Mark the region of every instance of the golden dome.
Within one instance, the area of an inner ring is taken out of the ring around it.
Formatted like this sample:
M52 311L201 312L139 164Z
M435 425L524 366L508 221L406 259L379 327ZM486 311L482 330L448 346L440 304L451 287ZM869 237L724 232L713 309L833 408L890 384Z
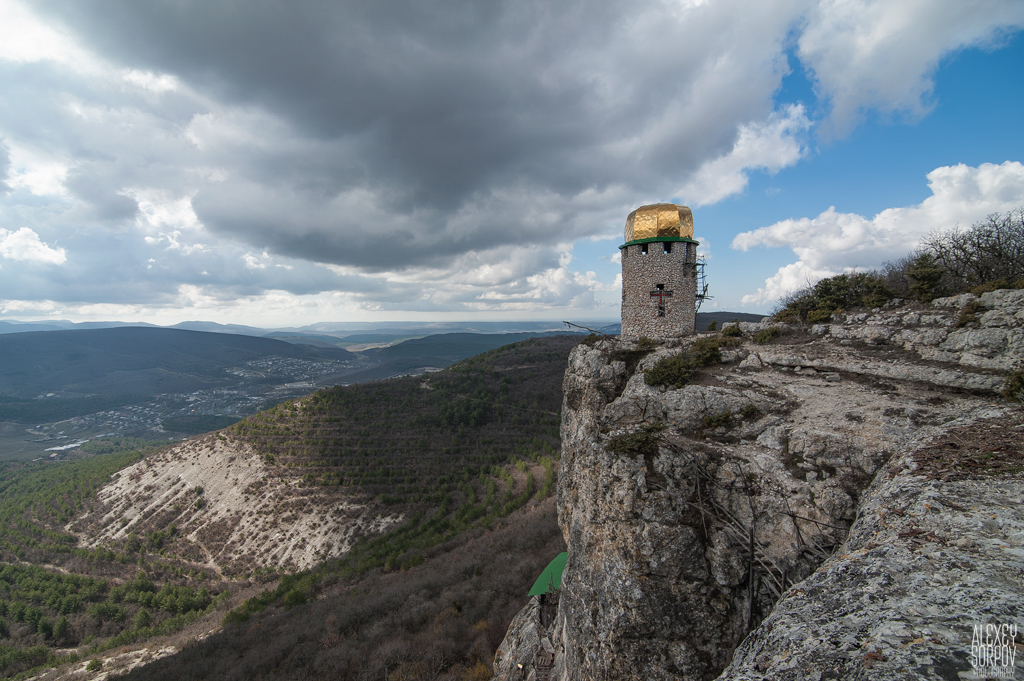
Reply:
M628 215L625 226L625 239L627 243L631 241L660 237L674 237L693 238L693 219L691 210L687 206L668 203L655 204L642 206Z

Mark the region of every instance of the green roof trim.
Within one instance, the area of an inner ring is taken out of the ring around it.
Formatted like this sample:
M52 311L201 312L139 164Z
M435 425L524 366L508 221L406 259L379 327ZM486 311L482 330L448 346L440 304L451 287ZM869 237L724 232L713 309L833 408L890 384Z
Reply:
M562 552L551 561L538 578L529 592L529 596L544 594L549 592L549 590L560 590L562 576L568 556L567 552Z
M620 250L630 245L643 244L655 242L672 242L670 241L693 243L699 245L699 242L691 238L683 237L660 236L651 238L632 240L624 244L619 246Z

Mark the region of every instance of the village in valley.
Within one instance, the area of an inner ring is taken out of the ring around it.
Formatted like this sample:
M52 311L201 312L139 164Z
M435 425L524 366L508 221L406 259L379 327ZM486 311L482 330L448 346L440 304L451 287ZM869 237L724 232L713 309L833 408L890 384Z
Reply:
M145 401L54 422L36 424L25 429L23 440L28 443L31 450L39 449L38 459L59 460L75 454L75 450L92 440L114 437L129 437L155 441L185 439L196 432L226 426L239 419L266 409L288 398L306 395L322 386L317 380L352 369L358 362L342 360L308 360L273 356L250 361L225 370L225 375L233 379L229 385L183 393L169 393L147 396ZM61 394L42 394L36 399L62 399Z

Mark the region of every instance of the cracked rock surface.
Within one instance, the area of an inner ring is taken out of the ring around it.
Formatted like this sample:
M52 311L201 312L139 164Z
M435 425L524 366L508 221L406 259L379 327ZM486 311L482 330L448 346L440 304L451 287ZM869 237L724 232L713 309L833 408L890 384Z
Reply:
M1019 517L1005 510L1021 494L1020 475L998 477L999 483L915 477L911 453L944 434L1012 411L996 394L1006 378L1000 367L1013 365L1024 293L981 298L973 313L982 320L956 326L969 299L945 299L928 308L892 307L805 332L791 329L769 345L754 345L748 337L767 325L742 325L742 344L724 350L723 363L701 371L682 389L647 385L643 374L662 359L681 353L695 340L668 340L649 349L614 338L575 348L564 381L561 464L558 493L559 519L569 551L557 616L549 628L517 633L531 618L514 621L496 678L539 678L526 648L554 650L550 680L627 679L794 678L914 678L905 670L921 668L922 679L962 672L968 650L950 618L964 601L989 603L991 618L1024 611L1003 588L1021 594L1021 572L1008 567L1020 544ZM993 513L1009 533L997 553L980 553L960 535ZM981 362L979 346L960 342L988 322L1006 324L1006 339ZM927 504L925 525L903 525L873 540L890 508L916 513ZM858 583L878 591L871 608L857 616L838 606L863 600ZM913 620L894 617L911 609L935 620L924 637ZM906 347L909 329L919 338L935 331L936 345ZM962 590L943 607L930 590ZM909 658L888 650L890 644L915 654L931 650L909 667ZM960 519L935 494L975 514ZM836 567L855 553L862 561L848 571ZM518 677L506 666L510 659L527 660ZM923 553L918 545L933 538L945 547ZM964 502L992 488L985 504ZM930 650L942 636L948 649ZM929 347L954 354L937 358ZM816 621L833 622L818 634Z
M1024 490L1020 476L979 476L974 479L942 481L921 473L913 453L904 453L890 462L869 491L844 546L811 576L786 592L767 619L739 646L732 663L719 678L732 680L775 679L816 681L823 679L946 679L975 678L970 649L976 625L1024 624ZM1018 408L1008 418L992 420L1019 444L1024 441L1024 421ZM1010 673L1022 678L1024 656L1017 655ZM1003 415L1001 410L993 409L989 416ZM983 430L987 419L974 426ZM1015 643L1024 644L1020 634Z

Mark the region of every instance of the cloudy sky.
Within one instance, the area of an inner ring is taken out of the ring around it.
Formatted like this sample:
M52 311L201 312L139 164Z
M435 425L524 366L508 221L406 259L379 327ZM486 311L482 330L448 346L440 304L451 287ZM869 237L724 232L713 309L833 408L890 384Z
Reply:
M592 319L617 317L620 294L618 249L627 212L647 202L674 201L691 205L707 258L713 308L766 313L780 296L822 276L878 265L908 252L922 235L1024 205L1024 3L1019 0L545 0L382 0L355 2L332 0L0 0L0 318L147 321L209 320L269 327L344 320Z

